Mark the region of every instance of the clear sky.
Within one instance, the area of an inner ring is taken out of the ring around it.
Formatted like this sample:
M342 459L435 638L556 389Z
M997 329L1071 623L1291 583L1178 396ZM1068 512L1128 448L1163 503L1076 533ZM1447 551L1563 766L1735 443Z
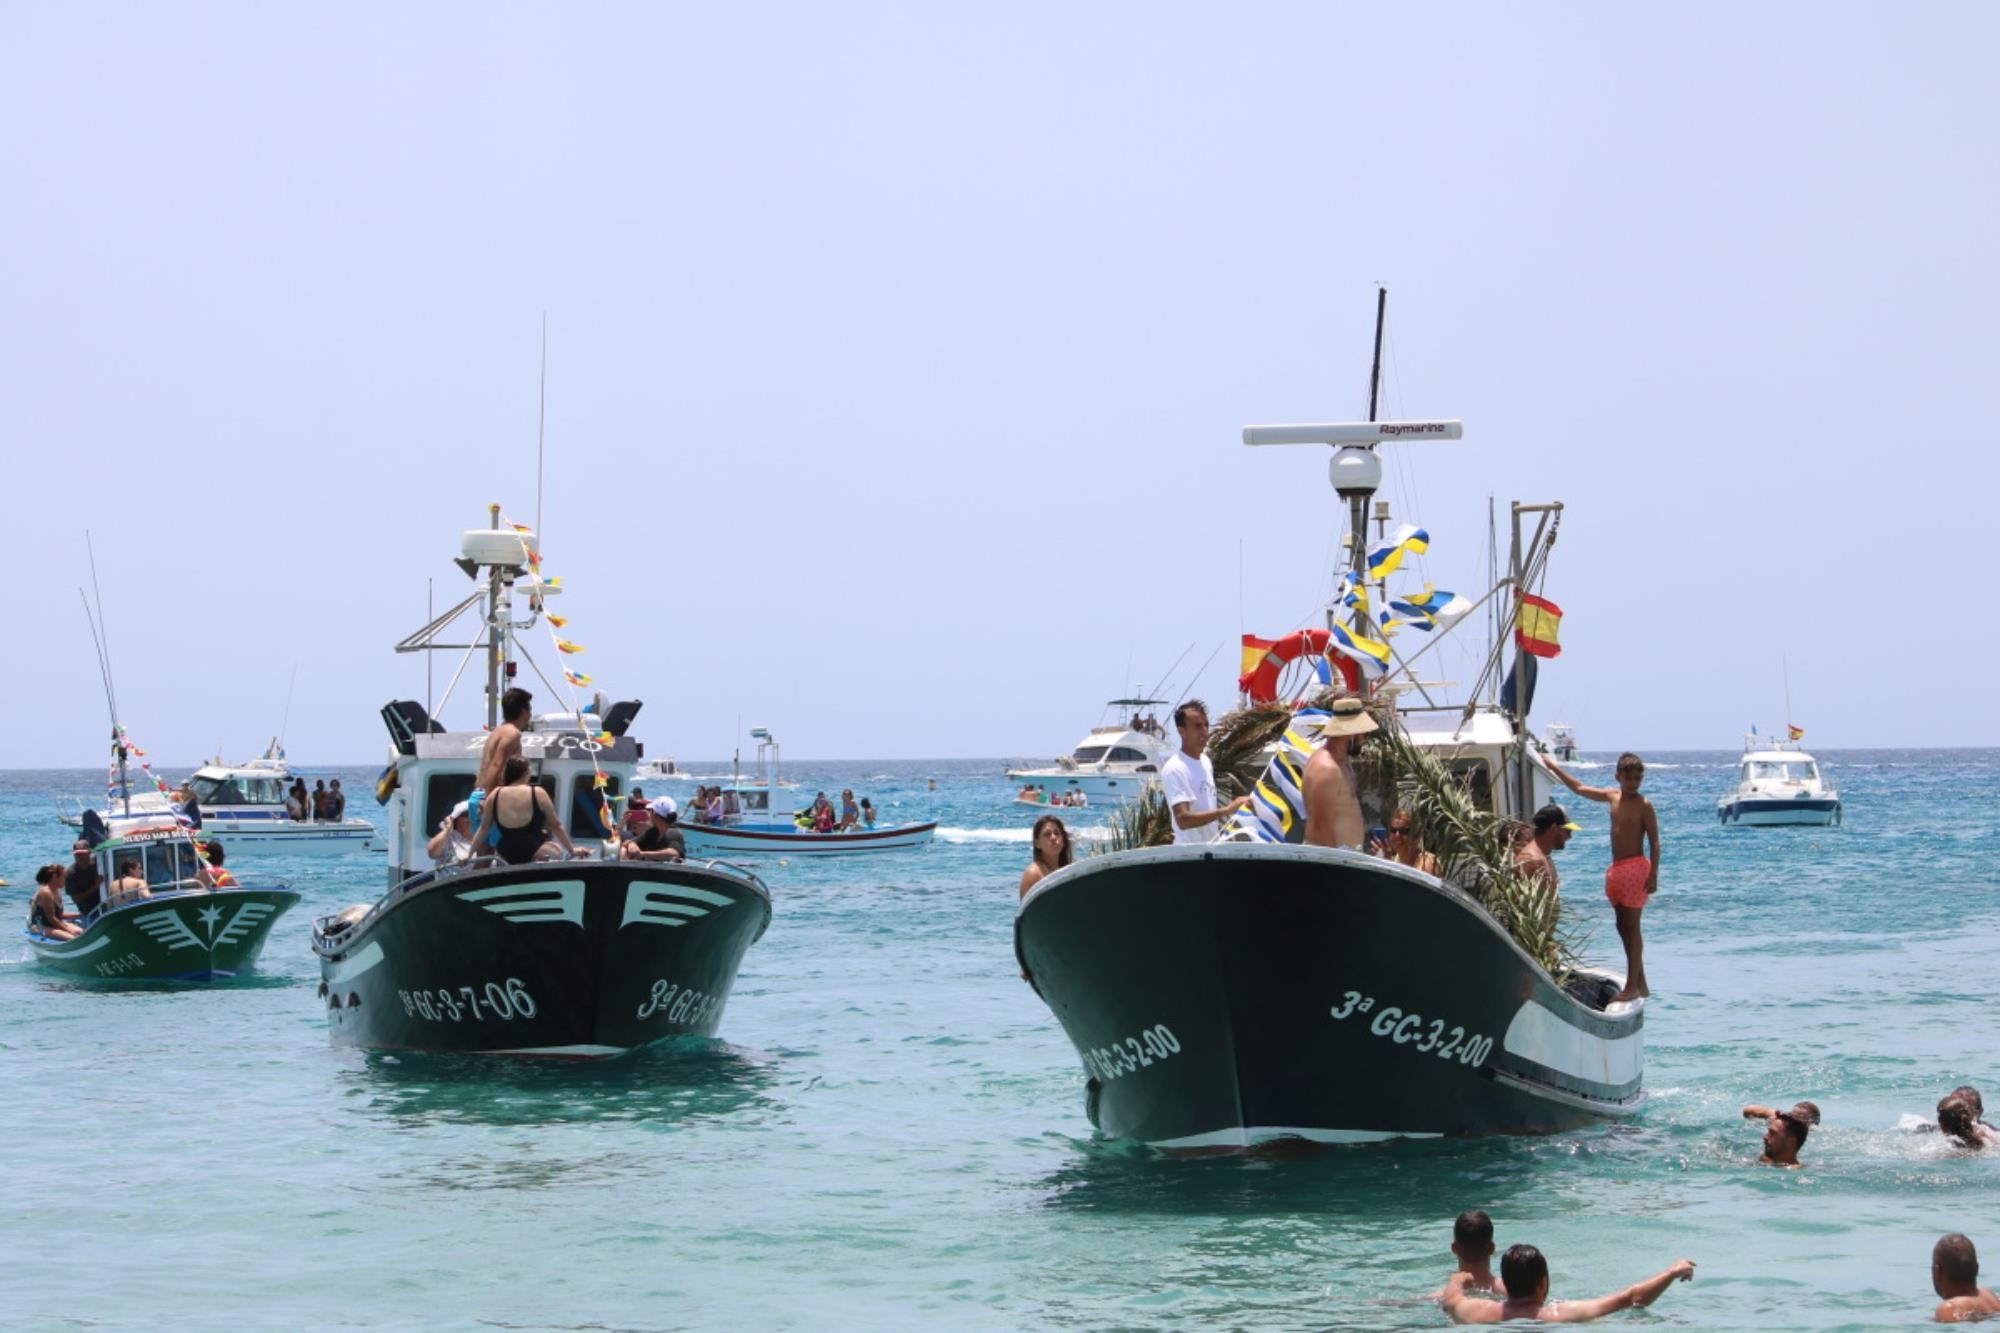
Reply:
M165 763L255 752L279 726L296 666L287 743L306 762L364 762L382 754L381 703L424 694L422 660L389 649L467 585L448 562L491 501L533 515L540 320L549 319L545 549L590 669L613 695L642 697L649 754L726 755L738 724L771 726L794 758L1052 755L1135 683L1232 698L1238 633L1296 629L1322 602L1337 513L1321 449L1244 449L1243 423L1362 416L1376 282L1391 290L1387 415L1462 417L1466 440L1400 449L1384 497L1433 537L1421 572L1446 589L1483 591L1487 497L1568 503L1545 593L1565 608L1564 654L1545 671L1537 716L1574 723L1585 748L1734 747L1747 725L1782 722L1785 657L1795 716L1818 747L2000 743L1993 674L1991 379L1995 373L1998 10L1986 5L347 5L10 4L0 45L0 414L14 587L0 670L14 716L0 766L93 765L103 756L104 705L77 591L93 531L125 723Z

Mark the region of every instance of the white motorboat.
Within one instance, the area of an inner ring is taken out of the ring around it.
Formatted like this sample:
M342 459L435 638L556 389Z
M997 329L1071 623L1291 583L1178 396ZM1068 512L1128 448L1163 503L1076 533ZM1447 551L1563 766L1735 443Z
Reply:
M288 766L282 746L274 738L264 755L239 765L224 764L219 759L198 769L187 781L205 833L227 840L231 849L283 849L289 853L320 853L367 846L375 832L368 820L350 816L337 821L293 820L287 811L286 796L295 776ZM171 801L165 793L135 792L118 802L118 813L172 816ZM71 808L60 810L57 819L66 826L81 828L86 803L71 798Z
M1040 787L1053 796L1079 791L1094 803L1139 799L1147 786L1158 783L1158 771L1177 746L1157 717L1137 711L1167 701L1135 697L1110 700L1106 707L1121 710L1117 724L1095 727L1077 743L1071 754L1046 767L1006 769L1006 776L1016 784Z
M1579 753L1573 727L1565 723L1551 722L1547 727L1543 745L1555 759L1566 764L1577 762Z
M1753 733L1746 738L1735 787L1718 801L1718 818L1724 826L1829 826L1841 823L1842 807L1837 791L1823 780L1816 760L1792 741Z

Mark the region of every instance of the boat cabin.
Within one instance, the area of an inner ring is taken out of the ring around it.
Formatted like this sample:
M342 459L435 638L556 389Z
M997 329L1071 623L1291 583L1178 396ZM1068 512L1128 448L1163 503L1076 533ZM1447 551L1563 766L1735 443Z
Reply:
M198 854L189 833L173 823L161 824L149 817L113 818L108 825L95 811L86 814L81 835L93 845L92 855L105 885L118 878L118 866L128 862L135 863L149 890L159 894L197 886Z
M489 732L445 732L414 703L397 703L383 710L397 748L388 836L390 885L434 868L426 845L456 804L470 798ZM603 821L601 805L608 800L616 820L643 752L637 739L619 733L606 742L594 716L586 714L581 728L574 716L536 720L536 727L522 734L523 752L537 785L547 791L572 840L599 843L617 836ZM620 727L630 722L629 713L619 720Z
M209 765L198 770L186 783L202 809L251 806L283 808L288 798L284 779L268 770L243 769Z
M1760 784L1819 784L1820 774L1815 761L1809 756L1798 753L1765 752L1745 754L1740 767L1740 779L1745 788Z
M1527 821L1550 797L1549 778L1539 765L1522 759L1515 729L1507 715L1497 708L1481 706L1464 722L1462 706L1431 708L1404 706L1399 713L1413 742L1438 757L1467 790L1477 805L1503 819Z

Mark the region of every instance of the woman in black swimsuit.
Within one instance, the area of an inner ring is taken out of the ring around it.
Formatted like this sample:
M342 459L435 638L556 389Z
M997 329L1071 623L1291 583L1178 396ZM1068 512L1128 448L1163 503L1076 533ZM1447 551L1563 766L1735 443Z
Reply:
M517 865L535 860L548 840L552 837L570 857L578 853L557 817L547 791L529 783L529 764L518 756L506 760L500 789L482 802L482 821L473 841L475 849L491 846L504 862Z
M29 916L29 926L31 930L48 938L60 940L71 940L81 933L78 928L65 920L60 895L65 876L65 868L59 864L49 864L38 869L35 876L36 890L31 901Z

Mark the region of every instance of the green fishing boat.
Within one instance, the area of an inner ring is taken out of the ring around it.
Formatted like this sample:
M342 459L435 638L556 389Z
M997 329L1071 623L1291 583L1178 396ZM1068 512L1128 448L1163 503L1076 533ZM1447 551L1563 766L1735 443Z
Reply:
M94 980L205 981L234 977L252 968L275 923L301 897L283 880L261 877L246 882L205 863L196 840L200 835L173 822L160 826L157 816L138 818L133 827L113 829L92 811L84 821L100 881L77 906L83 914L72 923L81 931L69 939L41 932L32 923L22 932L40 964L70 976Z

